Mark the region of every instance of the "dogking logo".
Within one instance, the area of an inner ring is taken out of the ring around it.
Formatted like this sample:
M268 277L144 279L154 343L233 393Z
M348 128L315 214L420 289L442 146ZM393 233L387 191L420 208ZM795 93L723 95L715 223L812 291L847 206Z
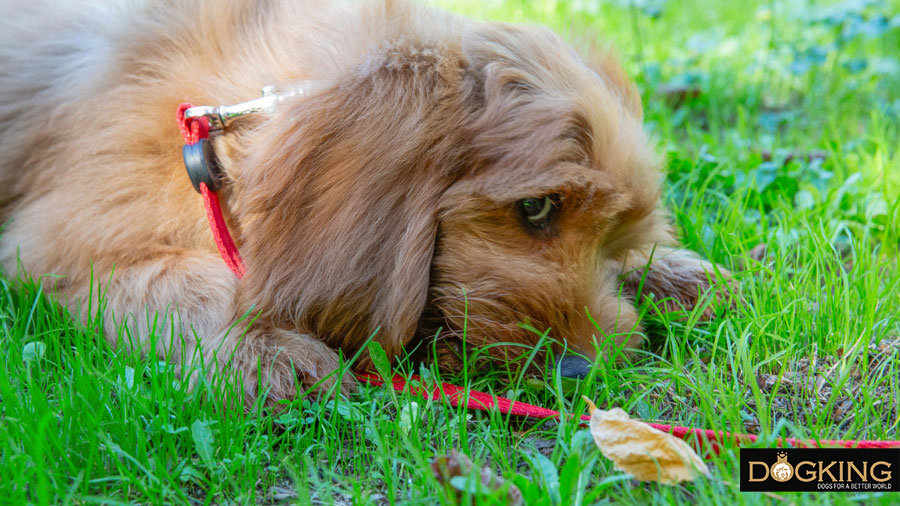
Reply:
M783 449L770 448L766 449L740 449L740 489L745 492L766 491L784 492L797 491L900 491L900 449L830 449L826 448L794 449Z
M770 472L773 479L780 482L787 482L793 475L793 467L787 461L787 452L781 452L777 454L778 461L771 466Z

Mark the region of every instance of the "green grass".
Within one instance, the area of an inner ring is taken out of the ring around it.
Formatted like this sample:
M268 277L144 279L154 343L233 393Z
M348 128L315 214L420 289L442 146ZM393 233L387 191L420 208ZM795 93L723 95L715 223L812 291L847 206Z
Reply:
M760 446L769 446L775 437L899 439L900 362L894 344L900 335L900 4L897 0L813 6L800 2L535 1L440 1L459 12L491 19L546 24L574 38L601 37L615 45L643 94L647 124L668 159L667 200L684 244L735 272L743 301L711 323L698 322L698 312L681 319L644 306L648 343L628 363L599 363L592 378L570 389L551 374L542 382L498 371L442 378L569 412L583 412L582 393L602 407L619 406L640 419L761 434ZM534 423L495 414L473 413L378 388L365 388L349 399L324 402L298 398L274 414L261 408L247 414L224 408L219 386L202 381L193 389L165 363L105 345L97 326L73 322L32 283L0 277L0 503L227 504L453 504L452 490L437 483L427 463L455 448L523 487L529 504L571 504L574 490L584 503L770 503L780 498L738 491L738 452L732 449L711 462L712 476L680 487L637 483L616 472L573 421ZM896 495L782 494L788 502L894 502ZM674 105L661 90L688 86L700 93ZM404 371L421 373L426 383L440 378L429 367L403 363ZM825 161L785 160L788 153L823 152ZM502 494L478 496L478 504L504 503Z

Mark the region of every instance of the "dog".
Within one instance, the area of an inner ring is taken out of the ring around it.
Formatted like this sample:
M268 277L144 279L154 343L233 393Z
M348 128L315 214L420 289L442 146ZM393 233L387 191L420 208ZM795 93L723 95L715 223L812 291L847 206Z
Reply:
M371 336L392 358L423 342L443 369L461 368L463 348L500 360L513 360L548 331L558 347L594 359L609 343L634 348L641 340L634 298L649 294L673 307L689 308L727 272L679 247L661 201L662 166L643 130L641 98L609 50L593 47L583 55L545 28L476 21L411 2L379 0L347 3L275 0L162 0L150 2L23 4L4 13L0 49L0 217L7 225L0 238L0 263L8 274L20 268L33 274L79 318L87 318L102 292L104 336L112 345L129 345L180 363L198 356L217 371L241 375L248 403L263 394L268 402L294 398L300 390L335 384L347 393L355 387L350 375L334 379L342 359L357 354ZM241 280L220 259L200 198L186 176L175 112L182 101L212 106L247 102L270 84L282 92L272 110L238 116L210 140L222 184L218 192L227 226L247 267ZM315 84L305 93L288 93L302 82ZM356 369L370 366L364 353Z

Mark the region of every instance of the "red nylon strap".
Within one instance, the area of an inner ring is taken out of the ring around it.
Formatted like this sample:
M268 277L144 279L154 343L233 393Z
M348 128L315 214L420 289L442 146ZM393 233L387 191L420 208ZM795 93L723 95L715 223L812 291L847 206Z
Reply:
M242 259L230 233L223 215L220 202L217 194L209 189L202 181L199 185L203 199L209 225L218 250L225 263L239 279L244 277L246 270ZM186 144L192 144L209 137L209 121L206 117L192 118L185 118L185 111L194 106L189 103L183 103L178 107L176 118L182 135Z
M558 419L562 416L572 417L568 414L564 415L557 411L492 395L474 390L469 390L453 384L439 383L430 393L423 387L408 386L407 380L401 376L395 375L392 380L392 388L397 391L409 390L411 394L434 400L444 399L452 406L457 407L465 400L467 409L486 411L496 409L499 413L543 419ZM692 443L696 450L702 454L704 450L709 449L709 456L718 455L723 447L741 447L758 440L756 435L733 433L664 424L648 423L652 427ZM900 441L846 440L804 440L793 438L779 438L776 442L776 446L805 447L890 448L900 448ZM385 383L378 374L365 373L355 375L359 380L379 387ZM590 416L581 415L582 426L587 426ZM422 382L417 375L412 375L409 380Z

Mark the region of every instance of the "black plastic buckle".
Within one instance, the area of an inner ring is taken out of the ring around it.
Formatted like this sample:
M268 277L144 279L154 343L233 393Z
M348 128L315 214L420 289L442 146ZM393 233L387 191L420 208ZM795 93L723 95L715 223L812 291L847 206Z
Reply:
M204 138L193 144L186 144L183 148L183 158L186 169L192 184L196 191L200 194L200 182L205 183L210 191L215 192L220 188L219 168L212 150L212 146L207 139Z

